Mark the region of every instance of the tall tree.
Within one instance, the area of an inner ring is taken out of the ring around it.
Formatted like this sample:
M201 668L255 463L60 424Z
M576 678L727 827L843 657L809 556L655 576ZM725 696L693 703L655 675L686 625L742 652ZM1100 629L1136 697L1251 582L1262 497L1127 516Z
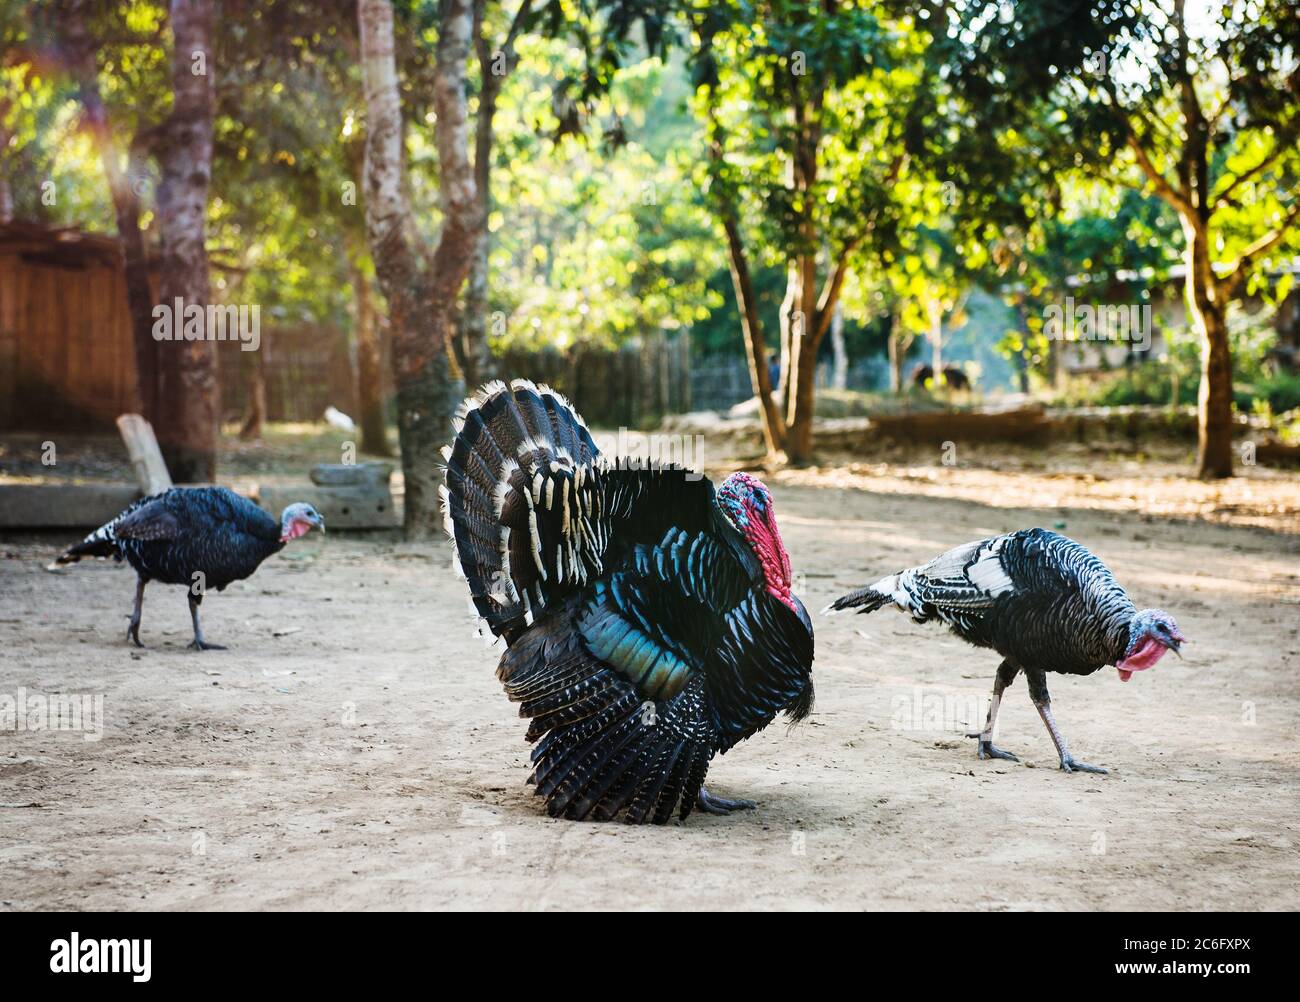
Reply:
M1204 478L1232 475L1232 364L1227 319L1228 307L1246 294L1270 254L1296 247L1300 209L1300 23L1293 0L1233 0L1208 8L1178 0L1165 4L1112 0L1038 0L1009 7L993 0L962 5L921 4L936 31L955 92L964 98L948 125L977 116L985 143L977 182L996 187L1006 177L1007 163L997 166L996 145L1014 150L1019 163L1048 163L1062 169L1082 168L1115 184L1143 189L1169 204L1181 223L1188 313L1201 342L1198 472Z
M381 344L371 291L372 279L368 272L369 258L349 248L349 271L353 293L352 302L356 355L357 400L359 409L358 422L362 435L361 450L372 455L390 456L391 450L388 444L382 392Z
M207 337L206 319L185 315L186 308L205 309L211 299L205 236L213 147L212 0L171 0L165 16L149 7L125 17L120 10L78 0L63 0L43 14L57 50L59 63L78 86L86 128L98 144L123 246L129 306L132 314L140 403L154 426L170 472L177 482L211 481L215 476L217 425L219 403L215 346ZM97 28L114 33L113 45L157 47L170 27L171 49L168 56L170 109L160 120L150 121L154 94L137 94L136 129L124 152L101 92L99 61L105 56ZM146 163L152 155L161 175L155 199L161 252L156 302L140 222L142 197L149 187ZM172 341L154 338L157 305L170 312ZM137 23L151 24L154 29L143 34L131 26Z
M393 9L388 0L358 0L358 16L367 118L364 176L365 210L368 237L377 277L387 301L392 333L392 356L405 487L405 529L410 538L431 538L441 529L438 501L440 449L450 435L450 418L463 389L452 377L448 352L454 332L454 304L468 272L478 232L479 203L469 151L466 78L473 23L473 0L441 0L433 95L443 221L441 235L431 256L424 255L406 188L401 102L394 48Z
M172 111L151 139L162 172L157 195L161 253L160 302L165 310L182 303L187 315L193 306L205 310L211 299L206 239L208 199L213 153L213 66L212 49L213 12L210 0L170 0L170 21L173 38L171 57ZM157 436L173 479L179 482L212 481L215 477L219 403L216 348L203 323L193 339L188 318L173 316L174 340L161 342L160 355L176 355L160 366Z
M782 0L759 2L689 3L698 111L708 125L708 157L702 177L725 236L753 385L761 405L768 454L800 464L811 459L816 364L819 348L829 331L855 250L865 242L892 243L899 208L891 192L908 161L903 147L905 117L897 113L918 81L916 41L883 10L829 0L816 4ZM780 315L780 344L783 368L781 401L772 400L766 362L768 349L755 291L754 262L784 257L788 276L786 300Z
M514 67L516 42L535 13L534 0L520 0L503 31L495 24L497 7L486 0L473 0L473 41L479 69L478 107L475 113L474 172L479 199L478 233L454 343L458 362L470 387L494 378L495 368L488 342L490 233L492 160L494 155L494 123L501 89Z

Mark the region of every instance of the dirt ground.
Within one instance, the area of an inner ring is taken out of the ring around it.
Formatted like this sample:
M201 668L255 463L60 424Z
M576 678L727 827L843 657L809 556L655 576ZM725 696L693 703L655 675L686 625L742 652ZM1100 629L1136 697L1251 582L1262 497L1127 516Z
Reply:
M1202 485L1133 476L1134 488L1090 477L867 465L773 476L780 523L810 610L855 585L969 539L1035 524L1061 528L1102 555L1139 604L1169 609L1191 639L1185 663L1170 658L1124 685L1113 672L1050 680L1058 718L1076 756L1111 768L1111 775L1063 774L1020 680L1003 709L998 744L1021 755L1022 764L978 761L964 730L981 720L997 658L895 614L817 618L816 711L802 726L775 725L712 763L711 790L758 800L757 811L654 828L550 821L527 786L525 729L492 674L498 651L477 640L447 544L416 546L385 539L310 535L204 606L206 633L232 650L191 654L184 594L154 585L146 596L141 652L123 642L134 577L125 566L87 562L57 574L43 569L65 539L0 537L0 694L102 694L103 734L0 730L0 908L17 909L811 908L932 909L1294 909L1300 906L1300 570L1295 478L1236 481L1222 504Z

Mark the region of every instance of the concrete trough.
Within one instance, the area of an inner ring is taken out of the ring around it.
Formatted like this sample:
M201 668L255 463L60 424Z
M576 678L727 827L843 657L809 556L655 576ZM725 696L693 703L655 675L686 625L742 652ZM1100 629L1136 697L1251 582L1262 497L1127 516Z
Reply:
M73 529L99 527L143 495L136 485L106 484L0 484L0 530Z

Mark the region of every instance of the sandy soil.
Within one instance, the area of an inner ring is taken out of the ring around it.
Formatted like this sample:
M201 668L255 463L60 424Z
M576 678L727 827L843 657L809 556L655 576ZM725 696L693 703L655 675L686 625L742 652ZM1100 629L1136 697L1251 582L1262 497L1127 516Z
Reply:
M980 762L962 731L981 718L997 658L893 614L817 620L816 713L801 727L774 726L712 764L712 790L759 800L757 811L654 829L549 821L526 786L524 729L492 675L497 652L476 639L447 546L311 536L204 606L207 635L232 651L190 654L186 603L179 589L150 588L139 653L122 641L134 581L129 569L97 562L54 574L43 569L61 541L33 537L0 539L0 694L92 693L105 697L102 740L78 733L0 732L0 892L2 908L467 908L1292 909L1300 907L1300 639L1300 548L1292 532L1139 514L1160 498L1093 505L1087 482L1054 491L1047 476L954 481L947 497L894 470L783 473L775 478L779 517L810 609L877 574L924 559L955 543L1029 524L1060 525L1106 558L1138 603L1170 609L1192 640L1186 664L1170 659L1123 685L1109 669L1089 678L1051 680L1059 720L1078 757L1111 767L1110 776L1064 775L1020 681L1004 708L998 744L1021 755L1023 764Z

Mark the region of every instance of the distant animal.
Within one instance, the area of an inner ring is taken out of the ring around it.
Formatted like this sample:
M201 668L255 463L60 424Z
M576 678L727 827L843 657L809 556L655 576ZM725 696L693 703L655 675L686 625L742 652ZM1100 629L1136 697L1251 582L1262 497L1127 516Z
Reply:
M971 388L970 379L962 369L956 366L945 366L941 371L945 386L954 391L965 391ZM913 370L911 378L913 385L917 388L921 389L925 388L927 383L935 380L935 371L930 364L920 363Z
M543 385L493 382L463 404L456 418L457 435L448 450L443 498L447 527L476 612L507 645L496 673L529 722L526 738L533 743L531 781L553 817L664 823L676 812L684 820L694 807L717 815L754 806L753 802L713 796L703 786L711 759L764 728L782 711L794 722L808 716L813 704L811 619L792 589L791 565L777 528L772 496L763 483L743 472L730 475L716 492L708 479L676 466L609 459L600 454L583 420L563 397Z
M924 565L898 572L835 600L824 612L853 609L866 614L891 603L920 623L938 619L969 644L995 649L1003 658L996 676L984 731L967 735L978 739L977 757L1017 760L1016 756L993 746L992 738L1002 694L1022 670L1026 676L1030 695L1057 749L1061 770L1104 773L1108 770L1073 759L1053 716L1045 675L1047 671L1085 676L1114 664L1122 681L1154 665L1168 649L1177 653L1185 639L1171 615L1157 609L1138 610L1101 560L1076 541L1045 529L1035 528L977 541L955 548Z
M955 366L945 366L942 371L946 386L953 391L968 391L972 387L969 378L963 370Z
M356 430L355 422L346 414L340 411L331 405L327 407L324 413L324 419L331 426L340 430L351 432Z
M138 574L135 601L126 637L142 648L139 635L144 589L150 581L187 586L193 629L192 648L198 651L224 648L206 641L200 624L199 607L207 590L222 590L233 581L250 577L265 559L283 548L286 542L303 536L314 527L325 532L325 520L310 504L299 502L286 506L279 522L251 501L224 487L175 488L141 499L57 558L56 564L74 563L87 556L126 559Z

